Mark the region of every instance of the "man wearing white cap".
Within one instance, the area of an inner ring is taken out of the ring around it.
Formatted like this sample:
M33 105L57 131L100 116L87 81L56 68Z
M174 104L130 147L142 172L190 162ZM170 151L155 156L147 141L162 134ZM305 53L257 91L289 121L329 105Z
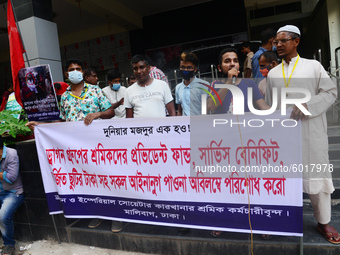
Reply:
M279 57L282 57L282 64L275 67L268 73L266 96L265 100L270 106L272 103L272 89L276 87L280 96L280 89L285 87L294 88L303 88L311 92L311 98L307 103L302 104L312 115L306 116L295 104L290 117L296 120L301 120L302 136L302 153L303 165L305 166L303 178L303 191L309 195L314 211L314 216L318 222L317 228L325 237L330 242L336 244L340 244L340 235L329 223L331 219L331 194L334 190L331 173L333 169L329 164L328 155L328 145L326 111L335 100L337 95L336 85L331 80L322 66L318 61L301 58L297 52L297 47L300 42L300 31L296 26L289 25L279 28L273 44L276 45ZM301 98L301 93L287 93L287 98ZM312 166L326 166L325 171L312 171ZM278 95L278 109L281 105L281 97Z

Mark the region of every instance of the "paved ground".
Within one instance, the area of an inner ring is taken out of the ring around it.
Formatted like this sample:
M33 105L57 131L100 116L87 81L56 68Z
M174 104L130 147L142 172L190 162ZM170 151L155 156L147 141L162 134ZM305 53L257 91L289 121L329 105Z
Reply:
M104 249L91 246L85 246L77 244L67 243L63 243L59 244L59 243L55 241L45 240L40 241L36 241L32 243L20 242L16 242L16 249L14 255L74 255L141 255L145 253L128 252L117 250Z

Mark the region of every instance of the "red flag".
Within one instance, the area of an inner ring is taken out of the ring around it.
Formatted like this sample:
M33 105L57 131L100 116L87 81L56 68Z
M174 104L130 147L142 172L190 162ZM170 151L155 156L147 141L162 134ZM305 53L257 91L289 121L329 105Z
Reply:
M23 107L20 95L20 86L18 78L18 73L20 69L25 67L25 61L24 63L23 53L25 52L16 24L12 7L11 0L8 0L7 9L7 21L8 33L10 49L10 56L12 75L13 84L13 88L15 93L15 97L18 103Z

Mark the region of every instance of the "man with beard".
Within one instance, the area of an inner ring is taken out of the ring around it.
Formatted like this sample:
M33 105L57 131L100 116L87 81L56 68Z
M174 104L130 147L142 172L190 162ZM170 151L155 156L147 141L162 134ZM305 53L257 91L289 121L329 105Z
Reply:
M226 48L221 51L218 58L218 70L222 75L222 79L212 83L212 87L215 87L216 84L231 84L237 86L243 92L245 100L244 101L244 111L249 113L248 102L248 87L252 88L254 106L258 109L263 110L269 109L269 106L265 102L256 84L250 79L245 79L237 78L239 74L239 60L236 49L230 48ZM217 114L220 113L233 113L233 96L231 92L226 87L221 89L216 89L222 102L221 106L219 102L216 95L213 96L216 98L216 105L212 98L208 98L207 102L207 106L208 110Z
M187 52L182 52L180 59L180 72L183 78L183 81L177 85L175 91L176 103L178 106L177 116L201 115L201 95L207 93L203 90L207 90L207 86L209 86L209 83L203 80L196 77L195 74L198 69L198 58L195 53Z
M335 100L337 96L337 90L335 85L319 62L315 60L311 60L300 57L297 52L297 48L300 42L300 31L296 26L290 25L286 25L278 30L273 44L277 47L277 54L283 59L282 64L274 68L269 72L267 80L266 101L270 106L272 104L273 88L277 88L277 92L281 95L281 88L302 88L311 92L311 99L306 103L302 104L304 107L311 115L307 115L294 104L291 117L296 120L301 120L302 138L302 158L303 164L306 168L303 174L303 191L308 194L312 204L314 212L314 216L318 223L317 230L323 234L328 241L334 244L340 244L340 236L333 226L328 225L331 219L331 194L334 190L331 173L334 169L329 165L328 152L327 121L326 116L326 112ZM313 165L323 165L327 166L326 171L311 171ZM292 93L287 93L287 99L297 98L301 98L301 93ZM279 109L281 105L281 98L279 95L277 104Z

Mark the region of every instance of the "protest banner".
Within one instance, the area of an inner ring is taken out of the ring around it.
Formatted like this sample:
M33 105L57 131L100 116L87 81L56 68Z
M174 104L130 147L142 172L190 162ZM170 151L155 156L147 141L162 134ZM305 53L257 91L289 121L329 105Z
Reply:
M58 104L56 96L54 89L49 65L38 65L38 66L23 68L19 70L18 76L20 87L21 100L27 116L30 121L38 121L59 120L59 113Z
M241 232L250 233L248 217L250 215L253 233L302 236L302 179L297 167L301 160L300 133L299 123L293 128L285 128L281 125L268 125L259 129L236 125L219 127L222 131L213 131L212 123L216 120L230 115L133 119L97 120L87 127L82 121L76 122L46 124L37 126L35 130L36 143L44 186L51 214L63 213L68 218L99 218L158 225ZM259 173L246 172L246 166L258 166ZM239 117L238 123L248 123L251 116ZM273 117L281 124L284 118L278 114ZM263 170L273 168L279 169L268 174ZM290 168L295 175L283 172ZM239 130L242 130L243 146L240 139ZM209 171L203 166L214 166ZM216 138L207 134L219 134ZM227 170L233 166L237 167L232 171ZM294 140L294 150L290 147Z

